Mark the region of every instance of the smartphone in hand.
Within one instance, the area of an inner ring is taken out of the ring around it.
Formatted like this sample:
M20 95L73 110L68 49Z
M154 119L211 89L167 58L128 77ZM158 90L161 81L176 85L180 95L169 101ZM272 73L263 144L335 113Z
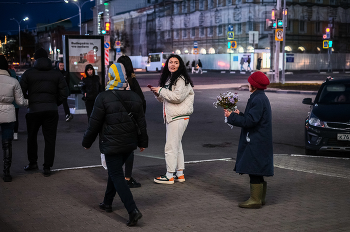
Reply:
M149 88L153 87L153 86L148 84L147 87Z

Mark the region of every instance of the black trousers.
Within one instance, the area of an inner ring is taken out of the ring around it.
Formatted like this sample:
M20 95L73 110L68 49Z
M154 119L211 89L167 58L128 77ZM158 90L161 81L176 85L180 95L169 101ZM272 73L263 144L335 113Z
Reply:
M28 113L26 114L27 132L28 132L27 147L28 160L32 164L36 163L38 158L38 154L37 134L41 126L45 142L44 157L44 165L43 163L44 168L49 168L53 166L54 159L55 155L55 147L57 131L58 120L59 118L58 111L42 111L44 112Z
M134 150L128 157L126 161L125 162L125 177L130 177L132 176L132 172L134 159Z
M259 184L264 182L264 180L263 176L254 175L250 175L249 173L250 180L250 184Z
M133 196L125 180L123 169L122 167L128 157L129 157L130 153L129 154L111 155L105 154L105 158L108 171L108 180L104 200L105 205L111 205L116 194L118 194L126 209L130 213L137 208L133 198Z
M70 115L70 111L68 103L67 98L65 98L62 103L64 109L65 115L65 116L69 115L68 116Z
M85 101L86 111L87 111L88 121L90 117L93 109L94 103L95 101L93 101L89 100Z

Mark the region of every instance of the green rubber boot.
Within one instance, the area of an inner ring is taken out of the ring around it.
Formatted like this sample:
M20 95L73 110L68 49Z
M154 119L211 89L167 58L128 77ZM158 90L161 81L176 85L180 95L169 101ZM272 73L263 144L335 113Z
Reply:
M262 182L261 184L250 184L250 198L246 201L244 202L239 204L239 207L244 208L261 208L262 206L263 187L263 186Z
M267 182L265 180L263 183L263 188L262 201L262 205L265 205L266 203L265 199L266 197L267 186Z

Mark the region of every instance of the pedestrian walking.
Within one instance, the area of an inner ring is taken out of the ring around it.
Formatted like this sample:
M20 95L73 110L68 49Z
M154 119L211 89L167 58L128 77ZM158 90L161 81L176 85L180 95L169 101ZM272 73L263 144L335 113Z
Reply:
M14 78L10 76L10 72L8 72L8 64L6 59L4 55L0 55L0 123L2 139L3 159L4 166L3 171L4 174L3 177L4 182L12 182L12 177L10 173L10 170L12 162L12 143L16 118L15 113L15 107L13 104L14 101L17 105L23 106L28 105L28 100L24 98L19 82Z
M269 79L262 72L258 71L252 74L248 79L249 90L251 94L244 113L240 112L238 109L232 112L225 109L224 112L227 119L227 123L242 128L238 148L236 162L234 170L240 174L249 174L250 180L250 198L246 201L239 204L239 207L244 208L259 208L263 205L265 205L265 200L267 187L267 183L264 179L264 176L274 176L273 159L272 128L272 114L269 100L264 91L269 83Z
M69 86L70 80L70 76L68 72L64 69L64 63L60 61L57 64L56 68L61 72L63 76L65 81L66 81L68 89L68 97L70 94L70 90ZM70 113L70 109L68 104L68 100L69 99L65 98L62 103L64 110L65 114L65 118L66 122L68 122L73 119L73 115Z
M27 143L27 151L29 164L23 168L26 171L38 169L37 161L38 157L38 150L37 137L38 131L41 126L45 142L43 172L43 175L47 177L51 175L50 169L53 165L54 161L57 130L58 121L59 117L58 112L58 105L62 104L63 100L68 97L68 88L63 76L59 71L52 68L51 60L49 59L46 51L42 47L36 51L34 56L35 60L34 66L23 73L20 83L24 95L29 101L28 111L26 115L26 120L28 136Z
M195 71L195 60L193 60L191 65L192 67L192 75Z
M199 73L199 71L202 75L202 64L199 58L198 61L198 69L197 73Z
M261 69L261 65L262 59L261 57L258 57L257 62L257 70L260 70Z
M84 135L82 143L83 147L89 149L99 133L99 144L100 152L104 154L108 172L108 180L104 200L99 206L103 210L107 212L112 212L112 203L115 195L118 194L129 214L128 226L132 226L136 225L138 220L143 216L137 207L132 194L126 182L122 166L134 150L139 147L141 152L148 147L148 137L146 127L146 123L142 101L137 93L126 89L128 86L123 65L119 63L113 63L109 69L109 81L106 87L106 91L102 92L97 96L93 111L88 124L88 127Z
M244 58L242 57L240 61L240 65L241 65L240 71L242 71L242 68L245 72L246 71L243 66L245 62Z
M249 67L249 71L251 71L251 67L250 66L251 60L250 56L248 56L247 63L247 72Z
M92 65L88 64L85 68L85 75L82 81L81 91L83 95L83 99L85 103L87 113L88 121L90 117L90 115L91 115L95 100L98 94L103 91L103 87L100 81L100 80L99 76L95 75L95 71Z
M155 178L154 182L162 184L172 184L176 181L184 183L185 179L183 172L185 168L184 163L184 155L182 147L182 138L189 122L190 115L193 113L194 93L192 88L193 84L187 72L183 61L179 55L171 54L167 60L159 82L159 87L152 87L151 89L155 95L158 101L163 102L163 115L166 126L166 133L165 156L166 166L167 170L166 174Z
M138 82L135 75L131 59L128 56L124 55L118 58L117 62L123 64L123 65L125 69L127 81L129 85L131 91L132 91L138 94L143 103L143 109L145 114L146 110L146 101L144 95ZM132 172L134 160L134 150L129 156L125 163L125 178L129 187L130 188L134 188L141 187L141 184L135 180L132 176Z
M17 141L18 139L19 120L18 116L19 114L19 107L14 100L13 104L15 107L15 113L16 119L14 128L13 141ZM12 65L10 65L8 70L10 74L10 76L14 78L15 78L19 83L21 78L17 76L15 70Z

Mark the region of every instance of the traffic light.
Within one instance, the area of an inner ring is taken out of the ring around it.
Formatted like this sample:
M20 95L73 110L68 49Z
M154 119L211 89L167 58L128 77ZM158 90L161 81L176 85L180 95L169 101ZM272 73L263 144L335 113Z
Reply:
M277 20L277 27L279 28L283 28L283 20L279 20L281 19Z
M272 28L275 29L277 28L277 23L278 22L274 21L272 23Z
M110 31L110 25L111 27L110 22L105 22L105 31L108 32Z
M235 41L229 41L227 44L228 49L235 48L237 48L237 42Z
M332 48L332 45L333 41L329 41L328 44L329 48Z
M326 28L326 39L329 39L330 37L330 28Z
M102 30L101 32L102 34L106 34L106 30Z
M275 15L276 13L276 9L272 9L271 15L271 19L274 20L276 19Z

